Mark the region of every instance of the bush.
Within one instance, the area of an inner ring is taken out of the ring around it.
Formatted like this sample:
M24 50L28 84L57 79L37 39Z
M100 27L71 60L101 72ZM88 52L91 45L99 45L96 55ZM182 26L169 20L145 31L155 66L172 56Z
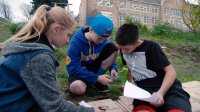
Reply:
M76 25L75 30L77 30L82 27L80 25Z
M64 48L55 48L55 52L58 60L61 61L63 59L65 59L66 55L66 46L62 47Z
M124 23L132 23L136 25L137 25L140 30L140 32L144 33L148 32L148 30L147 26L142 24L140 20L133 20L131 16L126 16L125 19L126 22Z
M16 34L24 25L26 23L22 22L20 23L14 23L10 25L10 31L12 34Z
M12 23L1 23L0 25L0 29L3 30L4 30L7 29L5 30L9 29L9 28Z
M162 23L163 22L158 22L153 26L152 33L151 31L152 35L169 35L169 36L183 33L184 32L180 30L175 28L172 26L170 26L172 25L166 22Z

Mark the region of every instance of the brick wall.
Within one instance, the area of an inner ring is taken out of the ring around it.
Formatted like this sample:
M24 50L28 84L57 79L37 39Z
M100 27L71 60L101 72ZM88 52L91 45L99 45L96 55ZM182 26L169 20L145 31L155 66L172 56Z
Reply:
M86 25L86 17L93 14L91 13L94 12L100 12L106 15L112 19L115 26L116 27L118 27L124 23L124 16L130 15L133 19L137 19L139 20L149 28L153 28L152 27L157 20L168 22L174 26L180 29L184 30L188 30L188 29L184 24L180 15L181 11L180 9L185 5L185 1L183 0L134 0L81 0L79 20L79 24ZM109 1L107 2L104 1Z

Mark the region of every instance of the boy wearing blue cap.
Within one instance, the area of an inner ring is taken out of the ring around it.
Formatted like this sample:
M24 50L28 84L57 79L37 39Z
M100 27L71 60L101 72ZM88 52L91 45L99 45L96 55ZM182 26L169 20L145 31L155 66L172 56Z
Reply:
M76 31L71 40L69 44L67 53L66 62L66 70L68 71L69 77L67 86L68 86L73 94L80 95L84 94L88 85L95 85L99 92L108 92L108 88L107 84L111 83L112 81L109 76L104 73L109 69L112 77L113 76L118 77L117 69L117 65L115 61L117 54L118 49L117 48L114 44L110 42L108 38L111 34L113 30L113 24L111 20L107 17L102 15L97 15L97 16L89 18L89 22L88 22L90 27L85 26Z
M143 40L139 39L139 30L137 26L131 23L127 24L124 24L120 26L116 34L116 38L115 39L120 48L122 52L122 55L123 63L128 65L128 79L131 83L133 79L137 85L141 88L145 89L153 95L157 95L158 97L157 101L153 103L151 103L135 99L134 100L133 102L134 108L132 112L148 111L149 112L191 112L191 106L189 100L189 94L183 90L182 86L179 80L176 79L176 72L175 70L168 60L166 56L163 52L159 45L155 42L147 40Z

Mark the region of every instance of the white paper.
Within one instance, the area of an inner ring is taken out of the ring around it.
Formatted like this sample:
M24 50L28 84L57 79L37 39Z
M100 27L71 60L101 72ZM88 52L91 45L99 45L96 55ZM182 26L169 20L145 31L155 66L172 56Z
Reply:
M86 107L93 107L87 103L86 103L84 100L80 102L79 105Z
M156 100L160 97L157 95L152 95L147 91L143 89L138 87L127 81L126 81L124 89L124 96L136 99L145 101L150 102L156 102Z

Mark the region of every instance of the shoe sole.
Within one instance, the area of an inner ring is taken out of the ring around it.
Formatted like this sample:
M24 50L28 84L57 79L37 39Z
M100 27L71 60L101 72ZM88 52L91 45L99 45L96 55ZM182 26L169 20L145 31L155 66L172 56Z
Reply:
M100 93L105 93L109 92L109 90L106 90L102 91L97 91Z

